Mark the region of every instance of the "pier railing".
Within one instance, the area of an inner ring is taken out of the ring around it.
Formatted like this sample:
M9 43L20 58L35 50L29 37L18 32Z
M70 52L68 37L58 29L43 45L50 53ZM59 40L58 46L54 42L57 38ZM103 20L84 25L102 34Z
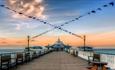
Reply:
M115 69L115 55L111 54L100 54L100 61L103 62L107 62L109 64L106 66L113 68L111 69Z
M51 52L53 50L48 50L46 51L41 53L37 51L28 51L30 52L28 56L27 51L22 52L8 53L4 53L0 54L0 70L7 69L8 70L9 68L16 67L21 64L26 63L32 61L32 60L44 55Z
M105 66L112 68L110 69L115 69L115 54L103 53L98 53L91 51L77 51L76 53L79 53L75 56L77 56L88 61L93 61L102 62L106 62L108 64ZM75 53L74 51L72 52ZM70 53L72 53L71 51Z
M93 52L91 51L92 52L88 51L78 51L78 56L86 60L88 60L90 55L91 56L93 57ZM92 58L91 58L92 60L94 59Z

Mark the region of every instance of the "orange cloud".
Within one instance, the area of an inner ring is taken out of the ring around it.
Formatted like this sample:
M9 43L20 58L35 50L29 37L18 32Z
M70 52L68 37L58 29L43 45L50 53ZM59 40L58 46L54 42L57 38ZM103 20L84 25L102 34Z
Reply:
M7 0L6 3L10 8L19 12L21 12L27 15L30 15L35 16L39 18L45 18L45 15L43 15L44 11L44 7L42 3L44 1L42 0ZM18 13L14 13L12 17L17 18L21 18L19 19L26 18L25 16L17 14Z
M22 37L22 39L12 38L6 38L4 39L0 39L0 45L25 45L26 39L25 41Z
M86 43L91 45L98 46L115 46L115 31L111 31L113 32L108 32L97 34L92 34L88 35L87 40L88 42Z

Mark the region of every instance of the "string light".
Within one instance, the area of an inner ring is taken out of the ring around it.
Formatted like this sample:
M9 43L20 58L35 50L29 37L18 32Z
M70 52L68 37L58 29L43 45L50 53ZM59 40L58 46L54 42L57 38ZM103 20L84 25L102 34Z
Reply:
M60 25L60 27L61 27L65 25L75 21L78 20L83 17L91 14L92 13L96 13L96 11L101 11L102 9L103 8L98 8L95 10L93 10L83 15L81 15L76 18L66 22ZM49 30L42 33L38 35L35 36L38 37L44 34L54 30L55 29L57 28L53 28ZM103 7L107 7L109 5L113 6L114 6L114 2L109 2L111 3L107 3L109 4L107 5L103 5Z
M109 5L114 6L114 2L110 2Z
M24 14L25 13L14 11L16 10L13 10L10 8L4 5L0 5L0 6L12 11L21 15L23 15L29 18L36 20L38 20L38 21L43 23L44 24L50 25L50 26L54 27L53 30L55 29L59 29L63 31L73 35L77 37L82 38L82 36L76 34L62 28L60 27L63 26L66 24L68 24L75 21L80 19L80 18L90 14L92 13L96 13L97 10L102 10L101 8L97 8L96 10L93 10L87 13L88 14L81 15L77 18L76 18L64 23L64 24L59 25L61 26L56 26L51 24L47 22L37 18L33 16L29 16ZM47 31L46 31L40 34L33 37L34 38L42 35L48 32L52 31L52 29ZM104 7L108 7L108 5L114 6L114 2L111 2L107 5L108 4L104 5L102 6Z
M13 10L10 8L4 5L0 5L0 6L12 11L21 15L23 15L27 17L28 18L35 19L33 20L38 20L38 21L43 23L44 24L50 25L51 26L57 29L59 29L70 34L75 36L78 37L82 38L83 37L76 34L64 29L59 26L54 25L40 19L35 18L37 17L25 15L24 13L15 11L16 10Z

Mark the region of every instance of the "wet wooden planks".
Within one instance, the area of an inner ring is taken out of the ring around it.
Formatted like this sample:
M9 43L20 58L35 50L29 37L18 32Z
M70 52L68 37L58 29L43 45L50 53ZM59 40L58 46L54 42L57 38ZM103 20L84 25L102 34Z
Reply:
M76 57L75 57L65 52L54 52L50 53L44 56L34 60L31 62L27 64L21 65L14 69L11 70L88 70L86 69L87 65L87 62L86 61L81 59L82 58Z

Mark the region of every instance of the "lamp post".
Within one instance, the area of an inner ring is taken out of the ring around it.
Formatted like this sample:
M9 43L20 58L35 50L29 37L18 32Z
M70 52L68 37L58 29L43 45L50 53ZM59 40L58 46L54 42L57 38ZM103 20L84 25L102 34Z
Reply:
M84 44L84 50L85 52L86 40L86 35L83 36Z
M30 36L28 34L27 38L27 42L28 52L29 54L30 48Z
M27 50L26 57L26 61L30 61L30 36L28 34L27 39Z

